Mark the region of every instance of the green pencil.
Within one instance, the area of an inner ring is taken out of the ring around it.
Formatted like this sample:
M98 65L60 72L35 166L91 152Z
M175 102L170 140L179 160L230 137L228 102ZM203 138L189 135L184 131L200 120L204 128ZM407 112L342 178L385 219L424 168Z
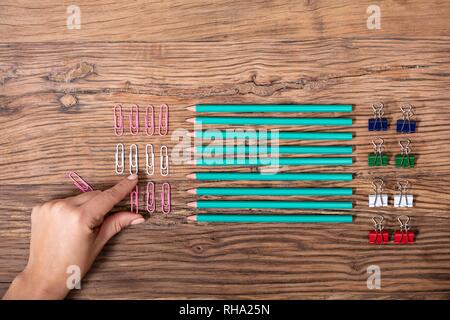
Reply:
M280 118L270 117L195 117L186 121L198 124L209 125L213 124L236 125L294 125L317 126L352 126L352 118L298 118L284 117Z
M201 180L221 180L223 181L228 180L247 180L270 181L315 181L324 181L328 180L339 181L349 181L353 179L352 173L265 173L267 174L259 173L224 172L199 172L187 175L187 178Z
M246 188L242 187L226 188L214 187L210 188L204 187L193 189L186 191L191 194L195 194L199 196L352 196L352 188Z
M206 113L226 112L233 113L247 113L270 112L274 113L279 112L352 112L352 105L326 105L320 104L316 105L312 104L273 104L263 105L241 104L243 105L235 104L198 104L194 107L191 107L187 110Z
M227 139L266 140L271 140L272 138L282 140L352 140L353 136L352 132L291 132L281 131L277 132L267 131L263 132L254 130L232 130L234 129L220 130L198 130L189 135L202 139Z
M275 153L282 154L352 154L353 149L352 146L276 146L278 147L270 146L216 146L213 145L209 146L196 146L190 150L200 154L206 152L210 153L231 154L260 154L258 153L267 154L271 154Z
M191 221L217 223L352 223L352 215L279 215L239 214L199 214L197 215L189 216L186 220Z
M194 160L192 163L198 166L277 166L287 166L289 165L294 166L313 165L320 166L327 165L331 166L348 165L352 165L352 157L322 158L282 158L274 157L270 158L266 157L250 158L233 158L227 157L225 158L203 158Z
M352 201L257 201L247 200L249 201L221 200L196 200L198 201L188 203L188 206L199 209L220 209L224 208L239 209L307 209L330 210L352 210Z

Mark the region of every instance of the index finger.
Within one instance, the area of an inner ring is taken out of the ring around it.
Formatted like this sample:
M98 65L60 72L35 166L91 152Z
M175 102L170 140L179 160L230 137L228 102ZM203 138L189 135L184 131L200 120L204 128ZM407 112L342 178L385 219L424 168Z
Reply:
M103 217L118 203L132 191L135 187L137 183L138 179L137 175L133 174L122 180L114 186L102 192L91 199L82 206L82 207L91 221L99 222L103 221ZM99 223L95 223L96 226Z

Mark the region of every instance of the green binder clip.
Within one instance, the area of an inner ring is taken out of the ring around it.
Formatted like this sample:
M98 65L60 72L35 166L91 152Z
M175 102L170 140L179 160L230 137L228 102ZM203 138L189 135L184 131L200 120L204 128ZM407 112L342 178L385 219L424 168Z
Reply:
M400 140L399 143L401 149L401 153L396 155L395 160L395 164L397 168L413 168L415 165L415 156L411 153L410 140L408 139L406 140Z
M382 138L378 138L379 142L380 143L376 143L373 139L372 141L374 152L369 154L368 159L368 163L369 167L380 166L387 166L389 161L389 159L388 155L387 155L382 152L384 140Z

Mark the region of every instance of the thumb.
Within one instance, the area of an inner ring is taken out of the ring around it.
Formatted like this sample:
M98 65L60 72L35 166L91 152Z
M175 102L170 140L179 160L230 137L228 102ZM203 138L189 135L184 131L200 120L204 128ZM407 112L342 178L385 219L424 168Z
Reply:
M99 250L115 235L128 226L143 223L145 220L142 215L129 212L120 212L115 214L108 216L103 222L97 235L96 241L96 245Z

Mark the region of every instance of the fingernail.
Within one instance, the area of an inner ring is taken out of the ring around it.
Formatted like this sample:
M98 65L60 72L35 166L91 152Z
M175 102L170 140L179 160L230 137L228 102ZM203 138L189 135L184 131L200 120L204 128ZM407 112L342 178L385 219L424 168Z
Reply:
M134 220L133 220L130 225L135 225L143 223L145 220L144 218L138 218Z
M128 176L127 179L130 180L135 180L139 177L135 174L132 174Z

